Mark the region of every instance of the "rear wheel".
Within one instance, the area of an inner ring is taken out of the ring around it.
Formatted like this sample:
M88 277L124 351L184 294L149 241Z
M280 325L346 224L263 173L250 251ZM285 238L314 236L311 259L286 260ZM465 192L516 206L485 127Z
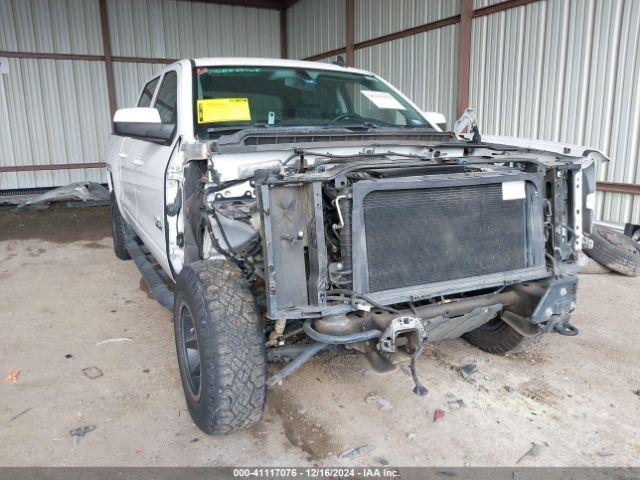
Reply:
M463 335L465 340L481 349L490 353L503 355L510 353L520 353L527 352L540 343L546 332L541 333L537 335L529 337L522 335L505 322L499 318L497 318Z
M112 191L110 195L111 207L111 223L114 251L117 257L122 260L128 260L131 258L126 248L128 227L120 212L114 193Z
M190 414L195 423L207 434L228 433L253 424L260 420L264 407L266 395L266 360L264 335L249 286L236 266L227 261L207 260L192 263L183 269L177 279L174 309L174 323L178 358L184 393Z

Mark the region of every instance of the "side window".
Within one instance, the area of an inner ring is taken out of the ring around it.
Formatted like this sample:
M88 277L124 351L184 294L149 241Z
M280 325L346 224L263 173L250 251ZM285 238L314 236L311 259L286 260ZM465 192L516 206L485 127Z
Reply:
M138 102L137 107L149 107L158 82L160 78L155 78L146 84L141 94L140 98Z
M162 123L167 124L175 124L177 121L177 73L174 71L169 71L164 76L154 104L153 106L159 111Z

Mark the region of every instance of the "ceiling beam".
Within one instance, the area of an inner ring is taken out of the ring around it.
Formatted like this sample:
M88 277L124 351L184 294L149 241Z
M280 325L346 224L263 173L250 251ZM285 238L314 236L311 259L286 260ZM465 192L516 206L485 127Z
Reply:
M287 9L297 3L300 0L280 0L281 2L281 8L283 9Z
M179 0L186 2L194 2L225 5L249 7L267 9L273 9L278 10L282 8L285 1L281 0Z

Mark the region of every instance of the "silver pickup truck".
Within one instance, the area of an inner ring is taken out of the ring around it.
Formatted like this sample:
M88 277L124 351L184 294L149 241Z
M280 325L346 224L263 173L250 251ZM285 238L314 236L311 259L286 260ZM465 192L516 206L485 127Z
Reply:
M268 386L277 384L320 351L360 353L378 371L392 371L401 361L410 364L414 393L426 395L414 364L426 343L461 336L483 350L499 354L526 350L552 330L569 336L578 333L568 319L576 304L577 271L585 236L591 230L595 192L595 161L603 156L599 152L572 146L481 136L472 111L468 110L452 131L444 129L442 116L420 111L407 97L373 73L331 64L281 60L220 58L181 60L147 81L136 107L117 111L108 153L114 247L119 259L133 258L158 301L173 311L178 359L188 409L195 423L206 433L226 433L260 420ZM289 362L268 378L267 361Z

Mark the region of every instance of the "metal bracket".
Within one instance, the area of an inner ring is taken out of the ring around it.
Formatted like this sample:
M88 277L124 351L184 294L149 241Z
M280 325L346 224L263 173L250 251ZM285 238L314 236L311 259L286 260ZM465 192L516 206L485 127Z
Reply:
M390 324L381 337L378 346L378 350L385 352L396 352L396 343L398 335L409 332L417 332L420 340L426 340L427 336L425 329L420 318L409 316L400 316L393 319Z

